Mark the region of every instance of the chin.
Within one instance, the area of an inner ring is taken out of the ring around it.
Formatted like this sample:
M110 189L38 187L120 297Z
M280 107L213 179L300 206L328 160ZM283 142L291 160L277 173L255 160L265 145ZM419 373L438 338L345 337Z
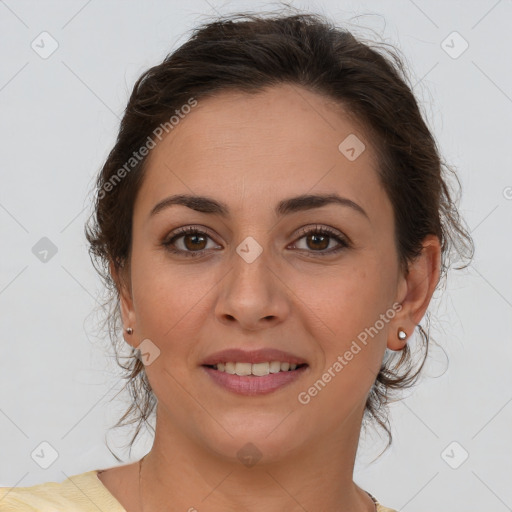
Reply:
M256 464L267 464L276 462L285 458L304 444L305 438L297 439L290 435L290 427L281 429L276 428L286 415L278 418L272 415L272 421L257 421L251 420L250 424L245 423L224 423L229 434L217 425L215 431L217 435L212 439L212 429L206 434L208 438L203 440L207 447L218 456L231 463L235 460L250 468ZM299 430L293 427L292 431L296 432Z

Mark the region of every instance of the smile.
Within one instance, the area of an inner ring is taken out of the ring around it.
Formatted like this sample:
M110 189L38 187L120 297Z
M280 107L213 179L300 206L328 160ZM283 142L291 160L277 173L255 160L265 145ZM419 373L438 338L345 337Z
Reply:
M297 369L298 366L306 366L304 365L291 364L288 362L273 361L269 362L254 363L238 362L232 362L220 363L210 366L219 371L234 375L243 376L247 376L251 375L260 377L281 372L293 371Z
M215 384L224 389L237 394L250 396L267 394L278 390L292 383L301 377L308 368L308 364L291 364L286 362L272 361L273 362L251 363L238 363L230 362L213 365L203 365L202 367Z

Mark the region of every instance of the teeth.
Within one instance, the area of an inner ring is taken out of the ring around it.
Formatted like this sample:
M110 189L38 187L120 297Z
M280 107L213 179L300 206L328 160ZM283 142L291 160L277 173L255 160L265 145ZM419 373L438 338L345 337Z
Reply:
M226 364L225 362L225 372L231 374L235 374L235 363L231 362L227 362Z
M256 376L264 376L282 371L284 372L288 371L292 371L297 368L297 364L291 364L287 362L271 361L272 362L253 363L255 364L240 362L233 362L219 363L214 367L218 370L230 374L235 374L241 376L247 376L251 375Z
M252 371L251 373L256 376L264 376L269 374L269 370L270 364L269 362L262 362L264 363L259 363L250 365L248 365L252 367Z
M281 363L278 361L271 361L269 367L269 372L272 373L278 373L281 369Z
M235 365L235 374L239 375L240 376L246 376L251 374L252 367L252 363L241 363L237 362Z

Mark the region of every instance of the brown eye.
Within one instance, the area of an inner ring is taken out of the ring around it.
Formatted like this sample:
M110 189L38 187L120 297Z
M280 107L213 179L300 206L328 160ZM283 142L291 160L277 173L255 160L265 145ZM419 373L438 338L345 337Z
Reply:
M207 245L208 241L211 237L206 233L194 227L188 227L179 230L173 234L173 236L161 244L168 250L173 253L181 255L194 257L203 255L208 249ZM181 247L176 247L176 245L181 245Z
M316 233L314 234L309 235L305 238L310 241L312 243L307 245L313 249L321 250L325 250L329 245L329 236L324 235Z
M316 228L303 229L299 240L306 239L305 247L299 247L299 250L303 250L315 256L330 255L338 252L350 246L349 242L339 233L329 228L316 226ZM205 255L211 248L207 248L208 239L212 239L209 234L195 227L183 228L172 234L171 238L161 244L168 250L175 254L186 256L196 257ZM337 242L337 245L328 250L332 241Z
M205 248L203 246L206 239L206 237L201 234L188 234L183 236L184 246L189 250L201 250Z
M316 226L315 228L306 228L301 231L301 237L297 240L306 239L305 248L298 247L299 249L307 251L311 253L318 253L318 255L326 255L335 253L350 246L349 242L339 233L334 231L329 228ZM337 247L327 250L332 241L337 242Z

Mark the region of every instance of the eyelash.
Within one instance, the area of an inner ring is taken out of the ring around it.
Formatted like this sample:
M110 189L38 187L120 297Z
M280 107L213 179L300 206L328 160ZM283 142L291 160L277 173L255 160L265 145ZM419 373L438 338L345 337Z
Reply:
M321 226L316 226L313 228L303 228L300 232L297 241L309 235L314 234L327 236L334 239L339 242L339 246L333 249L320 251L309 251L313 254L309 255L313 257L335 254L342 250L350 247L350 243L343 237L332 229ZM184 236L193 234L204 235L211 238L208 233L190 225L189 227L181 228L174 232L171 238L166 240L162 244L169 252L187 257L194 257L203 256L206 249L204 249L197 251L186 251L173 247L173 243L178 239Z

